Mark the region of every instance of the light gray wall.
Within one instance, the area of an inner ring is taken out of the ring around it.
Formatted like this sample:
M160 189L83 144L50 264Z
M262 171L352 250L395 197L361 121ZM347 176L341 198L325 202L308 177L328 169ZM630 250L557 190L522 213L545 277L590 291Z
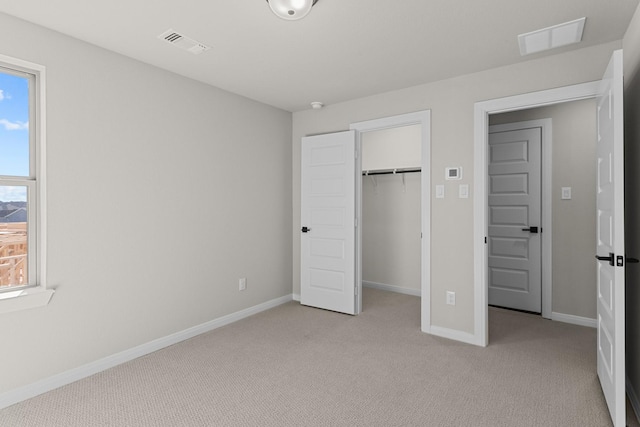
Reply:
M293 113L293 229L293 273L294 293L299 293L300 285L299 255L300 251L300 141L302 136L348 129L351 123L428 109L432 109L432 150L431 177L434 185L442 182L445 167L453 165L463 166L464 178L457 183L470 185L470 198L432 199L431 258L431 320L433 325L471 333L474 329L473 284L473 146L473 114L475 102L579 83L597 80L601 78L613 50L620 48L622 42L618 41L552 56L545 57L482 72L327 106L321 110L309 110ZM445 305L446 290L456 291L456 306Z
M292 252L291 114L178 76L5 15L0 15L0 53L47 66L48 220L48 281L57 290L48 307L0 315L0 348L0 394L170 334L291 293ZM239 277L248 277L247 291L238 292Z
M365 132L361 135L362 155L362 171L373 170L403 168L419 168L421 165L421 147L422 139L421 137L422 125L409 125L392 128Z
M629 256L640 258L640 166L640 10L640 5L634 15L623 40L625 85L625 223L626 251ZM630 386L634 391L636 413L640 413L640 335L640 264L628 264L626 270L626 359L627 375Z
M401 175L379 175L375 177L378 186L373 185L371 177L363 177L362 204L362 276L364 281L394 286L407 289L421 290L421 237L421 173L406 173L404 190Z
M553 257L552 278L553 285L552 298L552 312L596 319L596 264L593 257L596 245L596 155L595 151L596 139L596 105L594 99L590 99L528 110L490 116L490 124L499 124L547 118L552 118L553 141L552 162L552 219L553 227L552 250ZM561 187L572 187L572 200L561 200Z

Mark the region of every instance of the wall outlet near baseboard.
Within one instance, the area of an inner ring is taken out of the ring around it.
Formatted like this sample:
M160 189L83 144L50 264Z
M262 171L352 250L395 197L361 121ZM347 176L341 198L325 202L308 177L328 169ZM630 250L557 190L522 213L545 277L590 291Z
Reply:
M247 279L245 278L240 278L239 281L239 291L243 291L246 290L246 285Z
M451 305L455 305L455 292L449 291L447 291L446 294L446 304Z

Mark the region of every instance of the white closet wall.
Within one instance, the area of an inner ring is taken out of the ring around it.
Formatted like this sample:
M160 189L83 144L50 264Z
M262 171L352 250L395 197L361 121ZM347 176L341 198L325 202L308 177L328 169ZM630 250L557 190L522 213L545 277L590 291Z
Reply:
M419 168L421 165L421 125L411 125L362 133L362 170L384 170L398 168Z

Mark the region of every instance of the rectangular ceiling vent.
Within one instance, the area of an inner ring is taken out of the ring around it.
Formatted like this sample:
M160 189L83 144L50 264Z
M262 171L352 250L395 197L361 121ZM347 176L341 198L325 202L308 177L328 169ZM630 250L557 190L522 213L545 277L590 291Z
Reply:
M210 49L211 48L207 46L173 30L174 29L169 29L157 37L160 39L162 39L171 44L182 49L197 55L201 53Z
M571 44L580 42L582 39L586 18L581 18L576 20L560 24L520 35L518 37L520 52L522 56Z

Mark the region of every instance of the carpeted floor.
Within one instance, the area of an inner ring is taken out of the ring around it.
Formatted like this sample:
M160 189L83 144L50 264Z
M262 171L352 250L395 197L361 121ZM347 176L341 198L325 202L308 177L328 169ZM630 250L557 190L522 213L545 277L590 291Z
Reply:
M305 307L292 302L157 352L0 411L0 426L83 426L493 426L611 426L595 370L595 330L541 319L537 316L497 309L490 309L490 347L480 348L420 333L420 298L365 288L363 313L356 317Z

